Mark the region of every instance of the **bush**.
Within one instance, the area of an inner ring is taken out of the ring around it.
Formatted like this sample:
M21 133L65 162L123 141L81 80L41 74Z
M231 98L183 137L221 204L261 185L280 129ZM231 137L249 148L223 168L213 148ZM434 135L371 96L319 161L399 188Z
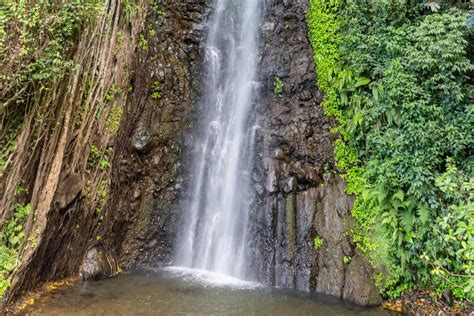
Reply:
M31 204L22 205L17 203L14 206L12 217L6 224L0 235L0 298L10 285L9 275L17 267L17 255L24 238L23 225L31 211Z
M357 196L353 214L359 224L353 231L355 242L369 257L374 265L389 273L379 283L387 296L393 297L414 286L436 288L441 279L447 287L455 289L463 286L465 295L456 294L460 298L472 294L473 270L465 268L473 266L472 250L468 245L474 244L472 230L474 226L472 196L465 194L452 197L446 187L455 187L457 193L472 187L468 179L473 173L472 147L474 149L472 110L472 56L468 56L470 35L465 7L442 2L429 4L400 0L386 0L364 1L312 0L308 14L308 26L318 72L318 86L328 94L323 104L326 113L335 116L340 125L336 130L341 136L334 146L337 165L348 183L347 192ZM448 181L455 173L462 183ZM448 278L458 278L455 283Z

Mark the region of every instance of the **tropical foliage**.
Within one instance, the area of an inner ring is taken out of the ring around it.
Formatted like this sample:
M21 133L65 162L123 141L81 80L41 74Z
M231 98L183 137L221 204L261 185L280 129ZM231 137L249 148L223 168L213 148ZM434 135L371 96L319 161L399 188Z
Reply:
M473 298L474 228L474 156L473 82L472 12L469 4L462 1L350 0L313 0L307 17L318 75L318 85L327 95L323 105L326 114L334 116L340 125L334 130L342 136L336 143L335 153L338 167L348 183L347 192L357 196L353 214L359 224L353 231L354 242L366 253L380 273L377 278L385 296L395 297L405 290L415 287L428 287L435 289L451 288L458 298Z

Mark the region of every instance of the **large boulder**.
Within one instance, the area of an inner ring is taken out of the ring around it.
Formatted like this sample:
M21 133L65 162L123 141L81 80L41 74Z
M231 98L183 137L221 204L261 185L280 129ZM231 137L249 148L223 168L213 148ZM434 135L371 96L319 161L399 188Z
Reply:
M77 174L71 174L63 179L59 184L56 191L54 201L55 199L55 205L60 209L64 209L68 207L76 198L82 190L84 183L83 179L82 179L81 175Z
M355 257L352 258L350 263L347 267L345 277L345 284L343 294L343 299L365 306L373 306L382 304L382 299L374 282L370 281L372 278L373 271L367 262L357 250Z
M108 253L104 250L100 248L95 247L88 250L82 261L79 271L80 278L85 281L90 280L96 280L107 277L110 277L118 273L118 265L115 259Z

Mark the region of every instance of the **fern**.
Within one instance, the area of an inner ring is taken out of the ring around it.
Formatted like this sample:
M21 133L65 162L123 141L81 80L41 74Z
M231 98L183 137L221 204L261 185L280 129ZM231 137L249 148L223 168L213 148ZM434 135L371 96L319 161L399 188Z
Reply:
M415 218L414 214L408 211L406 211L399 214L399 218L400 226L402 227L405 232L412 232L413 230L415 219Z
M398 190L392 197L392 201L396 199L397 199L402 202L404 201L405 197L404 192L402 190Z
M425 224L433 217L429 208L425 206L422 206L418 208L417 211L418 218L421 224Z

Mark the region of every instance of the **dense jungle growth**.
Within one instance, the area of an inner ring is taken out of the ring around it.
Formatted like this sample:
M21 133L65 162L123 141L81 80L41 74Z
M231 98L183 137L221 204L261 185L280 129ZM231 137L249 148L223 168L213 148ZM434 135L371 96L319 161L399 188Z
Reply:
M307 20L317 68L319 87L327 94L323 106L326 114L334 116L340 125L333 131L341 134L335 149L337 166L348 183L347 192L358 197L352 213L359 225L352 233L356 245L365 252L379 272L374 277L386 297L393 298L410 289L430 289L438 293L449 288L458 299L474 299L474 140L473 57L474 17L470 1L345 0L311 0Z
M100 240L107 214L104 209L109 183L110 163L114 142L124 105L123 95L128 91L128 52L133 51L133 41L140 15L140 5L130 1L98 0L45 1L5 0L0 3L0 246L0 297L10 289L9 300L20 287L26 289L48 279L65 277L77 272L78 254L74 250L87 249L88 240Z

